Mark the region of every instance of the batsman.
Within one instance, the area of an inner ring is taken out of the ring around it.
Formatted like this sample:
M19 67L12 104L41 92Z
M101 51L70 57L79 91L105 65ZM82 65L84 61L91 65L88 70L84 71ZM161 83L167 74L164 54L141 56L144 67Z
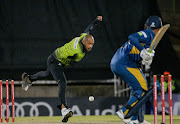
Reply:
M148 84L146 79L141 69L137 67L139 62L140 64L140 62L144 65L151 65L155 52L153 49L150 53L149 48L153 39L158 31L162 26L162 22L160 17L156 16L150 16L147 20L145 24L145 30L142 30L138 32L132 34L128 36L128 41L121 46L116 52L113 57L110 64L112 72L116 75L120 77L122 79L128 84L131 89L131 93L130 98L125 106L123 106L120 110L116 112L116 115L126 123L130 123L137 124L135 123L150 124L143 119L141 118L144 118L139 116L143 116L142 113L138 116L134 115L133 114L131 119L129 118L127 119L125 118L128 113L133 110L133 107L141 100L143 96L145 96L148 91Z
M68 118L72 117L73 113L70 108L67 107L66 97L65 92L66 94L66 78L64 72L64 67L71 65L78 62L84 57L87 52L90 52L94 44L94 37L91 35L90 34L92 29L101 21L102 21L102 16L97 16L97 17L85 30L79 37L76 37L70 41L71 42L65 44L65 45L54 50L54 52L48 57L47 62L47 70L38 72L37 73L32 75L28 75L27 73L23 73L22 75L22 79L23 83L22 84L22 89L26 91L27 91L29 87L33 84L33 80L34 81L46 78L47 77L50 75L52 75L54 79L58 84L59 90L58 94L59 102L58 108L61 110L62 116L62 122L67 122L68 120Z

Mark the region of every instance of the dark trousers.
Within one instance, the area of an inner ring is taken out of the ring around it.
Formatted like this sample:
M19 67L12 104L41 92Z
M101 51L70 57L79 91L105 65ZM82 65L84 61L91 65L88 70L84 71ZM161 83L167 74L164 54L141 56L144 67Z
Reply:
M66 106L66 78L64 73L62 64L56 59L55 59L53 55L52 54L48 57L47 62L47 70L45 71L41 71L33 75L31 75L29 76L31 81L35 81L41 79L42 79L50 75L52 75L54 79L58 84L59 89L58 96L60 102L60 106L62 104Z

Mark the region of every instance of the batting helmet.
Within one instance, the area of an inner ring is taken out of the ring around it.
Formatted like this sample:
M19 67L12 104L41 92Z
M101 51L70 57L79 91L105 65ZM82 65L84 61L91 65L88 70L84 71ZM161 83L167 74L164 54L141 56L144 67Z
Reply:
M160 17L156 16L150 16L147 20L145 24L147 26L148 26L149 29L155 29L163 27L162 26L162 21Z

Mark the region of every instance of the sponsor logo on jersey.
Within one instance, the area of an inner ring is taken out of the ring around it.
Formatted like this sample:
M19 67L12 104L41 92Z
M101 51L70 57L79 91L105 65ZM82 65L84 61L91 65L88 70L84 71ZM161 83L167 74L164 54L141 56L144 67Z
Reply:
M77 49L78 41L79 41L79 37L78 36L75 40L74 47L74 49Z

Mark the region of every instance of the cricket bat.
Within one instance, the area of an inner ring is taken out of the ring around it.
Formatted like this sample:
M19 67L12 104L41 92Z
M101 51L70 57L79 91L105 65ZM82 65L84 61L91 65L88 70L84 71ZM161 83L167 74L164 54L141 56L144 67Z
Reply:
M155 49L163 36L167 30L170 26L170 24L167 24L165 25L159 29L159 30L155 36L150 46L149 51L150 52Z

